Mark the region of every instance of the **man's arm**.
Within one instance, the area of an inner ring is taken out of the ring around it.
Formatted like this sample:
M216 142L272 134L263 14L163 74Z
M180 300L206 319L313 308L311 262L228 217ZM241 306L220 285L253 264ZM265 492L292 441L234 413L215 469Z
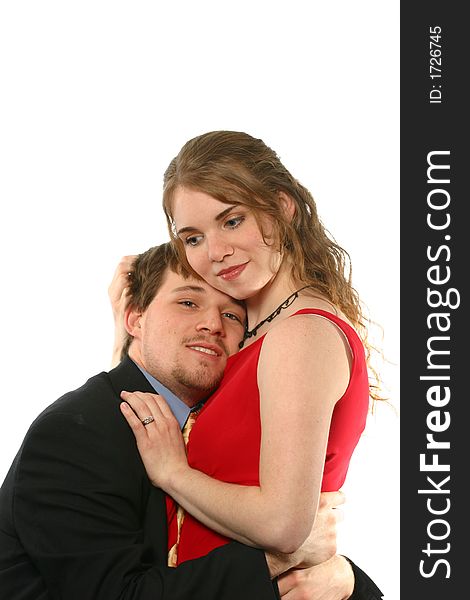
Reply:
M120 600L163 600L204 598L204 600L273 599L277 597L271 582L263 551L236 544L229 544L200 559L188 562L173 570L162 563L155 565L155 556L149 549L149 528L162 526L155 519L165 520L164 504L159 489L143 493L145 477L137 452L128 450L134 446L134 441L116 407L116 421L110 413L51 413L40 418L29 432L17 465L13 504L13 516L18 535L28 554L43 577L52 596L74 600L93 599ZM122 427L124 434L115 435L115 427ZM157 502L157 511L150 505ZM147 518L151 511L154 518Z
M349 599L350 600L382 600L383 594L373 580L363 571L348 558L343 557L349 562L354 574L355 583L353 592Z
M336 555L327 561L306 569L293 569L278 579L279 590L282 598L290 600L381 600L383 595L372 579L351 561L340 555Z

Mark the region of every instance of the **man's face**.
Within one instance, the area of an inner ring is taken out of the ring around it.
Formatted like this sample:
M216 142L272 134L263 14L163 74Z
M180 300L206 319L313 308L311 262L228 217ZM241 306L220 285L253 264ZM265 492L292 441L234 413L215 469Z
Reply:
M151 374L183 400L190 404L194 404L206 396L217 387L221 380L228 356L238 351L238 345L243 335L244 327L245 309L227 295L214 289L202 281L181 276L168 269L161 286L148 308L142 313L135 313L132 320L132 310L130 320L134 326L130 333L134 336L129 355Z

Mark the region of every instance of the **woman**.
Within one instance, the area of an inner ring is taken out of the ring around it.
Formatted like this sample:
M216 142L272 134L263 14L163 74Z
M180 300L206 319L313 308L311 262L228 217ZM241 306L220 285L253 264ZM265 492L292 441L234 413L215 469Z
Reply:
M177 548L177 563L206 553L232 539L286 554L297 549L307 537L315 517L320 491L338 490L343 484L352 453L365 426L370 397L377 397L369 384L365 351L366 328L358 297L345 273L348 254L329 238L319 219L312 196L284 167L275 153L261 141L241 132L217 131L204 134L187 142L165 172L163 202L172 238L182 256L199 276L217 289L246 302L247 324L240 351L229 359L221 386L203 407L194 426L186 455L182 438L172 423L173 418L163 399L155 394L123 394L122 410L137 439L142 458L152 482L163 489L186 511ZM156 420L145 427L140 421L151 414ZM173 526L170 548L178 537Z

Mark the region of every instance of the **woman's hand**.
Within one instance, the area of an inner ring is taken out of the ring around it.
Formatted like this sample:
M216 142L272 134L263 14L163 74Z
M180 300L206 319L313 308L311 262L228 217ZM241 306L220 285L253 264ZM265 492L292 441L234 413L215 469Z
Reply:
M187 461L185 447L179 424L162 396L150 393L122 391L121 398L125 401L121 403L121 410L135 436L138 449L150 480L152 484L167 491L170 486L170 481L189 468ZM142 423L148 417L154 418L146 426Z
M114 341L111 365L113 367L120 363L122 349L127 336L126 330L124 326L124 314L128 304L129 296L129 277L133 271L133 265L137 255L129 255L122 258L117 266L110 284L108 288L108 295L111 305L115 327L114 336Z

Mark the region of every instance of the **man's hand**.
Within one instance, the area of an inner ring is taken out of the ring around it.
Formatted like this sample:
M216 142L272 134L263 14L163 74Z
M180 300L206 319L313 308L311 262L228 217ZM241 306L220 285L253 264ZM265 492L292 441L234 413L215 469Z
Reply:
M298 552L301 552L300 560L296 567L305 568L320 564L326 561L336 554L337 546L337 523L342 520L343 515L340 507L345 501L345 496L343 492L339 491L337 492L323 492L320 496L320 501L313 527L310 534L301 547Z
M343 516L338 507L346 501L343 492L325 492L321 495L317 513L311 533L300 548L292 554L266 553L267 562L272 577L276 577L294 567L299 568L307 568L326 561L336 554L336 526Z
M327 561L315 566L305 569L294 569L278 578L278 585L282 600L347 600L354 591L354 575L351 566L343 556L335 555Z

